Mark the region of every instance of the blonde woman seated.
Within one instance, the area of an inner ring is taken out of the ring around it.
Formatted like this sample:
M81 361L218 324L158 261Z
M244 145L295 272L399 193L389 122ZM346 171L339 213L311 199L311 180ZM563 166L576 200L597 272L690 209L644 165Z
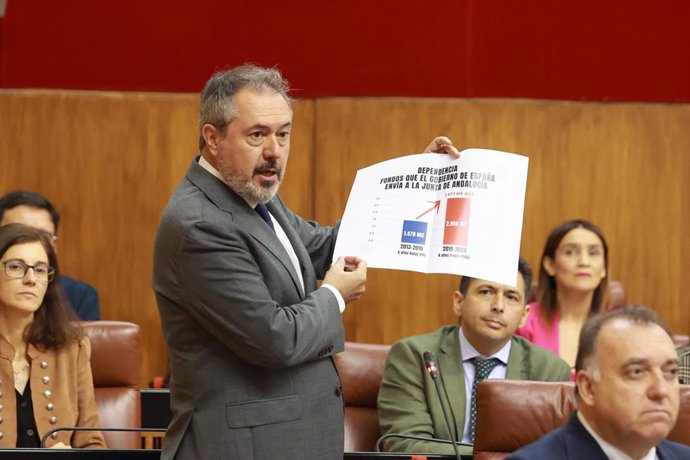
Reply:
M0 426L0 448L27 447L39 447L42 436L52 429L64 426L99 427L99 413L95 402L90 360L90 342L73 322L76 318L63 299L58 282L59 275L55 251L48 236L40 230L19 224L10 224L0 228L0 399L2 422ZM47 447L66 448L104 448L105 444L101 431L60 431L50 436L46 442Z
M571 220L561 224L551 232L547 239L542 256L539 277L540 294L537 302L530 304L530 314L524 326L515 333L559 355L573 368L577 353L580 330L590 315L602 311L608 303L608 248L601 230L590 222L583 220Z

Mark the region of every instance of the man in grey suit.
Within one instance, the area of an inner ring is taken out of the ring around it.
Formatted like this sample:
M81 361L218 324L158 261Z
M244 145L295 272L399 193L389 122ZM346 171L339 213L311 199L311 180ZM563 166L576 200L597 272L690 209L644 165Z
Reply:
M517 286L510 286L490 281L463 277L458 290L453 293L453 310L460 319L460 325L448 325L432 333L410 337L397 342L392 346L386 364L378 399L379 422L382 434L391 436L386 440L386 450L416 453L454 453L451 438L462 442L458 449L461 454L471 454L476 411L473 404L477 383L486 378L551 381L567 381L571 373L565 361L547 350L514 335L515 330L525 322L529 311L526 301L533 276L526 260L519 258ZM425 368L424 352L431 352L438 360L436 365L442 374L438 377L443 383L442 399L449 413L449 424L453 434L449 432L435 385L430 374Z
M343 393L331 356L344 349L344 333L341 315L347 303L358 298L365 289L366 263L357 257L340 258L331 266L338 226L325 228L302 219L287 208L277 194L288 160L292 114L287 84L276 70L244 66L213 75L201 93L200 122L200 157L195 158L164 211L155 245L153 283L170 358L172 420L167 432L162 459L341 459L343 454ZM436 138L434 149L458 153L445 138ZM318 290L316 279L324 279Z

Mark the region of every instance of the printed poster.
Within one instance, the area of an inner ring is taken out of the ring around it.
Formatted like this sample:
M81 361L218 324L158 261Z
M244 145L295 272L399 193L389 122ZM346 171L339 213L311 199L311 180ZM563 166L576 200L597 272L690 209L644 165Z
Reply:
M457 160L448 155L432 153L411 155L390 160L359 170L355 178L342 220L333 260L340 256L355 255L365 259L369 267L408 270L426 273L444 273L470 276L516 286L528 166L528 158L521 155L485 149L466 149Z

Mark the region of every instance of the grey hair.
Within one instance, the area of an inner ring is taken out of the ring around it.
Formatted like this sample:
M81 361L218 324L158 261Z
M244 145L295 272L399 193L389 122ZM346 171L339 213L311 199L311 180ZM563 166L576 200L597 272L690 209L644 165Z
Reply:
M201 152L206 145L203 135L203 126L209 124L217 128L220 132L221 136L225 136L228 125L236 115L236 110L233 104L233 98L242 88L249 87L261 91L275 92L281 95L291 108L291 100L289 96L289 85L277 69L264 68L253 65L244 65L228 70L217 72L208 80L201 94L199 126L200 133L199 138L199 148Z

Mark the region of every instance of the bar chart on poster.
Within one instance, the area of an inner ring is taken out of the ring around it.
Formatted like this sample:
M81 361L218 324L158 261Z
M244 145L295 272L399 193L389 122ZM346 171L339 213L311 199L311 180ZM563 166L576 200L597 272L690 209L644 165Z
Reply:
M485 149L466 149L458 159L440 154L416 154L390 160L359 170L355 178L342 220L334 256L356 255L366 260L369 267L408 270L426 273L445 273L465 275L513 285L516 281L528 167L528 158L522 155Z

